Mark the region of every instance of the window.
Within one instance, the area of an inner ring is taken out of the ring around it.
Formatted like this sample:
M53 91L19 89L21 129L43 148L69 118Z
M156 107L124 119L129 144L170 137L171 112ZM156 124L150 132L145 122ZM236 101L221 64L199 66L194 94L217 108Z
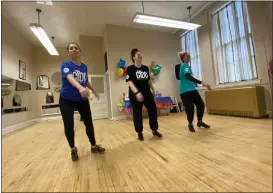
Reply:
M247 2L241 2L237 1L228 4L222 9L216 13L212 15L213 23L213 34L215 61L215 70L216 74L217 84L221 84L238 82L257 79L257 72L256 68L255 55L253 47L252 35L250 25L248 11L247 6Z
M191 55L191 60L190 64L192 69L193 75L196 78L200 80L202 80L201 69L200 64L200 60L198 44L198 35L197 28L196 30L190 31L181 37L181 42L182 52L186 51L187 52Z

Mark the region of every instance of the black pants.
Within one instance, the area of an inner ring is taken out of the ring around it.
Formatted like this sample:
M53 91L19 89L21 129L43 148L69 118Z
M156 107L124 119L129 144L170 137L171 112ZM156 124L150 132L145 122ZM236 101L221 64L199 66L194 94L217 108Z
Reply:
M194 116L194 105L196 105L197 111L197 117L199 121L202 121L204 113L204 110L205 106L203 101L197 90L194 91L186 92L180 95L184 106L185 106L185 110L187 115L188 122L191 123L193 122Z
M91 112L89 102L88 100L78 102L74 101L67 100L60 97L59 102L61 113L63 120L65 132L66 137L71 148L75 147L74 140L74 110L77 109L85 125L86 129L86 133L88 137L91 144L92 145L96 145L95 137L94 133L94 129L93 125Z
M133 119L135 130L138 134L139 133L143 132L143 125L142 108L144 104L148 111L150 129L154 131L158 130L157 112L156 105L154 99L154 97L151 92L149 93L142 93L144 97L144 101L142 102L138 102L134 94L133 93L129 93L130 102L131 102L133 110Z

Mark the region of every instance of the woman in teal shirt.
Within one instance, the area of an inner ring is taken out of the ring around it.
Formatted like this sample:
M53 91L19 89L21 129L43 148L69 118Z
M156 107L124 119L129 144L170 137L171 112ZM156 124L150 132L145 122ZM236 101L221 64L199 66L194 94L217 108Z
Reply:
M197 125L199 127L210 128L210 126L206 124L202 121L203 118L205 105L197 90L196 89L197 84L201 84L209 89L210 89L210 85L207 84L201 81L196 79L192 76L192 72L191 67L189 64L190 60L190 55L186 52L182 52L184 53L179 53L179 57L182 63L181 62L180 71L180 81L179 90L182 101L187 115L188 123L188 127L191 132L195 132L195 130L192 121L193 123L194 115L194 105L196 105L197 109L197 116L198 120Z

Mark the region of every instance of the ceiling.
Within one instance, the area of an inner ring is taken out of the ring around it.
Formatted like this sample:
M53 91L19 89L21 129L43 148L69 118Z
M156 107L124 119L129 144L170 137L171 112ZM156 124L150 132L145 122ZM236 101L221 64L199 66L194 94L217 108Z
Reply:
M37 38L30 32L29 23L38 23L38 16L36 11L36 7L42 10L40 17L40 23L44 28L49 36L54 36L55 38L54 44L57 46L65 46L70 41L78 42L79 35L103 36L104 25L108 24L161 31L173 33L176 29L162 27L158 27L147 25L133 23L134 13L143 11L141 1L137 2L53 2L53 5L42 5L35 2L2 2L2 10L3 14L33 45L41 46L41 45ZM191 14L193 15L209 2L189 2L144 2L144 13L186 21L189 17L188 6L192 6Z

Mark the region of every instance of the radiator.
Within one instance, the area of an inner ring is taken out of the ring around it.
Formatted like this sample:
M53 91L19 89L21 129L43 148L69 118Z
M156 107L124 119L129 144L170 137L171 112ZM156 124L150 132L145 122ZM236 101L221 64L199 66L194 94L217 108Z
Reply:
M213 90L205 92L205 97L207 112L210 114L228 115L233 116L238 116L258 118L266 116L266 108L264 90L263 86L250 86L252 87L236 88L221 90Z

